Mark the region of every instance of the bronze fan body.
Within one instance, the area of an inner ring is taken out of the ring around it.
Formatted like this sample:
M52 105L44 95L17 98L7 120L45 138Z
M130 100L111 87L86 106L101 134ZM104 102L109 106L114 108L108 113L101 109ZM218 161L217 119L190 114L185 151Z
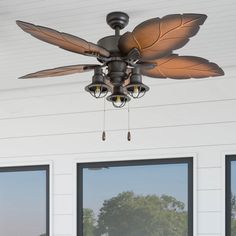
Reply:
M16 22L21 29L35 37L41 40L72 52L90 56L96 57L101 64L84 64L68 66L45 70L23 76L20 79L49 77L60 76L94 70L92 81L93 82L84 88L96 98L105 97L109 91L111 95L107 96L107 100L112 102L115 107L122 107L130 100L130 96L134 98L142 97L149 88L142 83L142 75L149 76L155 78L188 79L193 78L204 78L224 75L223 71L218 65L200 57L190 56L179 56L176 54L171 54L173 50L183 47L198 31L200 27L205 21L207 16L203 14L178 14L168 15L162 18L155 18L147 20L136 26L134 30L120 35L120 31L128 24L129 16L122 12L113 12L107 15L107 22L115 31L115 35L105 37L99 40L97 44L90 43L78 37L48 28L20 21Z

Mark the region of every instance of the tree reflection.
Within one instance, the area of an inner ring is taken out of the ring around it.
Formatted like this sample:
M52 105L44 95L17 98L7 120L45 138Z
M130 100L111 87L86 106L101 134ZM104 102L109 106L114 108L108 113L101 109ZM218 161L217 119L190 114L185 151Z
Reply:
M236 235L236 195L232 194L231 195L231 235Z
M188 226L187 212L183 203L175 199L174 197L166 195L159 196L155 195L136 195L132 192L122 192L115 197L104 201L96 220L92 209L83 209L83 228L84 236L150 236L187 236L187 224Z

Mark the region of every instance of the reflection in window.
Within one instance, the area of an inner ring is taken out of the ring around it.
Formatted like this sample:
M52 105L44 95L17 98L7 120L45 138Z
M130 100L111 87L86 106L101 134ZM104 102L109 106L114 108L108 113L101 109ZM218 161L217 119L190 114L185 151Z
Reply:
M236 234L236 156L227 156L226 163L226 211L226 235L229 236L235 236Z
M48 236L49 222L48 210L49 206L48 189L49 185L48 166L32 166L28 167L0 167L0 236Z
M192 236L192 170L192 159L186 159L146 161L120 162L100 163L90 163L78 165L78 204L79 208L78 217L78 232L79 236L160 236Z

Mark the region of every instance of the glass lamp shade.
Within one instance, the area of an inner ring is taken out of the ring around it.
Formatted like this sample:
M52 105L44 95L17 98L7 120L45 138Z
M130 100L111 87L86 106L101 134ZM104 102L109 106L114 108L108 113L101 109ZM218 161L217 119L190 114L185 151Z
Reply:
M108 101L112 102L113 106L117 108L121 108L125 106L126 102L130 101L130 97L125 94L124 91L123 87L121 86L115 86L114 89L113 93L109 96L107 98Z
M142 78L140 73L140 69L138 68L134 68L132 71L131 77L130 78L130 82L126 87L127 91L129 95L136 99L136 98L140 98L144 96L145 94L149 89L150 88L142 83Z
M103 74L102 69L101 67L96 67L94 71L94 75L92 79L92 83L85 87L85 90L90 93L93 97L98 98L102 98L106 96L109 90L109 86L104 82L105 79Z
M129 94L131 96L136 99L136 98L140 98L144 96L145 94L149 89L149 87L141 83L139 84L140 83L136 83L132 84L128 84L126 87L127 91Z
M109 90L109 87L104 83L91 83L91 84L85 87L85 90L90 93L93 97L98 98L102 98L106 96Z

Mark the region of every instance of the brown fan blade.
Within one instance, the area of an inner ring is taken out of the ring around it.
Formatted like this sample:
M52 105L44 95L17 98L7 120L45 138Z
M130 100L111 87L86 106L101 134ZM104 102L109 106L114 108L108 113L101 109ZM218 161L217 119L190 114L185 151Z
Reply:
M57 68L44 70L29 74L26 75L19 78L20 79L38 78L53 77L67 75L76 73L80 73L89 71L100 65L87 64L89 65L83 64L85 65L75 65L60 67Z
M119 48L123 54L127 55L133 48L137 48L140 52L143 60L151 60L160 58L169 55L174 50L182 47L188 42L190 37L194 36L198 31L200 27L204 22L206 20L207 16L203 14L175 14L171 15L168 15L162 18L156 18L150 19L136 26L133 32L127 32L123 35L121 37L119 41Z
M85 55L98 57L100 56L105 57L109 57L110 55L109 51L95 44L85 41L85 40L75 36L61 32L56 31L56 30L41 26L39 26L29 23L20 21L16 21L17 25L24 31L39 39L43 41L57 46L63 49L73 52Z
M144 68L146 67L141 67L141 72L142 74L150 77L159 78L185 79L194 78L202 78L209 77L220 76L224 75L224 71L216 64L208 61L208 60L199 57L189 56L179 56L174 54L151 62L156 63L156 67L152 69Z

